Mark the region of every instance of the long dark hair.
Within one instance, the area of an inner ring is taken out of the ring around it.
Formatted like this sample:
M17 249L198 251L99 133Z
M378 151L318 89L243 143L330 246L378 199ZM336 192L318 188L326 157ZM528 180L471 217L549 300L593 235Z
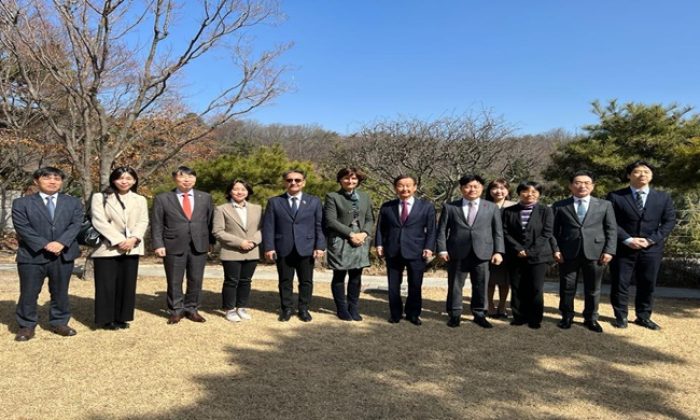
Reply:
M125 206L121 200L118 193L118 189L115 183L123 174L127 173L133 177L135 181L129 191L136 192L138 188L139 179L136 171L132 168L128 166L122 166L114 169L111 173L109 179L109 186L105 188L103 191L105 202L109 194L115 194L115 196L122 207L125 208Z

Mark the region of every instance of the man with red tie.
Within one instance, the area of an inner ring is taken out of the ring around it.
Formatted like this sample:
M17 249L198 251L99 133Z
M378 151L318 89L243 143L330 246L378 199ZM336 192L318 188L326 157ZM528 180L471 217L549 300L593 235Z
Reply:
M417 187L417 180L410 176L402 175L394 179L394 187L398 198L384 203L380 208L375 239L378 255L386 258L388 278L390 314L389 323L397 323L401 320L404 310L400 289L404 270L407 270L408 284L408 295L405 307L406 319L414 325L422 325L420 317L422 305L421 287L427 259L432 257L435 244L436 232L435 209L431 203L414 197Z
M163 258L167 282L167 303L170 314L167 324L176 324L184 317L194 322L205 322L205 318L198 313L204 270L210 245L215 241L211 231L214 205L211 196L207 193L193 189L196 182L196 172L192 169L181 165L172 174L176 186L174 190L160 194L154 199L152 222L152 235L153 247L156 255ZM187 288L183 296L182 284L187 273Z

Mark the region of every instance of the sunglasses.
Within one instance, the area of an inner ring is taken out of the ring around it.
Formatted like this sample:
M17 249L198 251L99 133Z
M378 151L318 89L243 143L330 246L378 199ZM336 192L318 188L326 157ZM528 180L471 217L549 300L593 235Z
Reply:
M304 180L305 179L297 178L291 178L289 179L285 179L286 182L292 184L290 183L295 183L299 184L303 182Z

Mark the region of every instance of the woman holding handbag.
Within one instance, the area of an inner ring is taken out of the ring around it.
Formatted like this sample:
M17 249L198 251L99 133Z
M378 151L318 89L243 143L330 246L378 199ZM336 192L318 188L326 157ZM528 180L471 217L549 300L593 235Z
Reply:
M143 240L149 222L146 198L136 193L138 185L138 176L135 170L127 166L115 168L110 175L108 187L101 193L97 193L92 197L90 211L93 226L102 236L100 244L91 256L94 260L95 298L95 322L97 326L110 330L128 328L134 316L136 286L139 258L144 253Z

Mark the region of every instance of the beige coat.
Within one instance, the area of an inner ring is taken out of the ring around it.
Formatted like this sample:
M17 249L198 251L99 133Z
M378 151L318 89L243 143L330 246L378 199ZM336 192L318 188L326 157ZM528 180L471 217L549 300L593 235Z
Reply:
M262 209L260 205L249 203L246 204L247 211L247 226L243 226L240 218L230 202L215 207L212 232L221 244L220 260L228 261L256 260L260 258L259 246L262 241L262 236L261 232L262 224ZM249 240L255 243L256 247L249 251L242 251L239 247L244 240Z
M103 202L104 198L102 193L93 194L90 210L93 226L103 237L103 241L97 249L92 253L91 257L113 257L125 254L116 247L119 243L127 239L127 229L130 237L135 237L140 240L139 244L130 251L128 255L144 255L143 239L149 224L147 202L145 197L132 192L119 196L126 207L122 208L114 193L109 195L107 201Z

